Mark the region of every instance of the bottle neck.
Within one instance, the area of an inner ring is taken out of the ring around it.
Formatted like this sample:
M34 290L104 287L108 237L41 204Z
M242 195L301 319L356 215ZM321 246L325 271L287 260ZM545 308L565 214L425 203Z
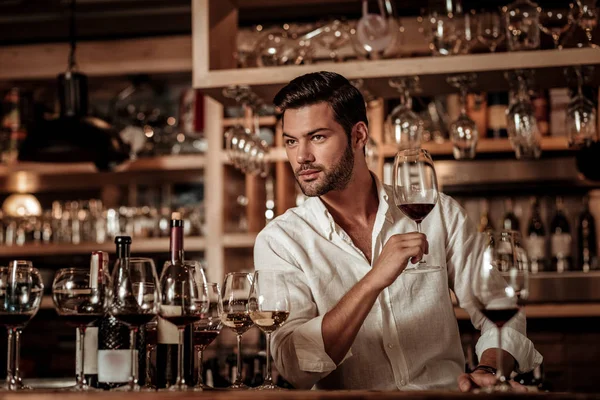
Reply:
M170 248L171 262L174 264L178 263L182 263L184 259L183 240L183 220L173 220L171 223L170 244Z
M130 257L131 252L129 244L126 244L122 243L124 244L117 244L116 249L116 255L117 259L131 258Z

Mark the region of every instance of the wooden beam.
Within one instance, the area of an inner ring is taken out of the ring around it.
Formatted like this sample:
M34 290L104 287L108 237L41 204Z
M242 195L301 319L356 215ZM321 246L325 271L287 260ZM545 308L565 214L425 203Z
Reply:
M180 36L85 42L78 43L76 57L79 70L90 76L104 76L143 73L165 73L192 72L192 44L191 35ZM32 45L0 47L0 80L39 79L55 78L57 74L64 72L67 66L69 47L67 43L50 43Z

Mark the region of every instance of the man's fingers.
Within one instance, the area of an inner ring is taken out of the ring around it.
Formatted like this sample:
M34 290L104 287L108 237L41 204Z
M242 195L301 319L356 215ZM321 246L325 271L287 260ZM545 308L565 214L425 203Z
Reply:
M419 246L412 246L414 247L409 247L402 250L405 252L406 259L411 261L414 264L420 261L423 257L423 249Z
M513 380L510 380L509 382L511 386L514 390L516 392L528 392L528 388L523 385Z
M463 392L468 392L471 390L472 386L472 382L469 374L463 373L458 378L458 386L460 391Z
M404 240L398 243L398 245L402 248L407 248L411 247L418 246L421 248L423 253L426 254L428 253L428 243L427 241L420 238L415 238L408 240Z

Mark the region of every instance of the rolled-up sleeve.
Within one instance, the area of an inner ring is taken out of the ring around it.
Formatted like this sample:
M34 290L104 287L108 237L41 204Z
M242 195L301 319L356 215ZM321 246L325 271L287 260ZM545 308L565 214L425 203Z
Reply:
M469 315L474 327L482 332L476 346L476 353L479 359L486 349L498 348L498 331L495 325L482 314L472 293L471 285L475 277L477 267L482 263L485 249L485 234L479 233L459 204L447 196L443 196L443 201L446 206L443 212L448 241L446 245L449 286L454 292L460 305ZM529 372L542 363L543 357L534 347L533 343L526 337L526 319L525 314L522 309L518 314L502 327L502 348L513 356L517 364L517 372Z
M284 325L274 332L271 345L274 362L279 372L295 387L299 389L311 389L314 384L338 367L325 351L322 334L322 325L323 315L319 316L306 276L291 254L290 250L293 245L285 233L273 226L259 234L256 240L254 250L254 261L256 270L281 270L285 272L290 298L290 316ZM351 356L350 352L345 358Z

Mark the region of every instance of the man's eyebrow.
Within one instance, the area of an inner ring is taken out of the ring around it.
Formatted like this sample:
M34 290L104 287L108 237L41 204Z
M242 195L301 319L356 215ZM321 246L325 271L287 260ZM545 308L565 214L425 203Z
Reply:
M308 132L300 136L310 136L321 131L327 130L331 130L330 129L325 127L321 127ZM291 138L295 138L295 137L283 131L282 136L290 137Z

